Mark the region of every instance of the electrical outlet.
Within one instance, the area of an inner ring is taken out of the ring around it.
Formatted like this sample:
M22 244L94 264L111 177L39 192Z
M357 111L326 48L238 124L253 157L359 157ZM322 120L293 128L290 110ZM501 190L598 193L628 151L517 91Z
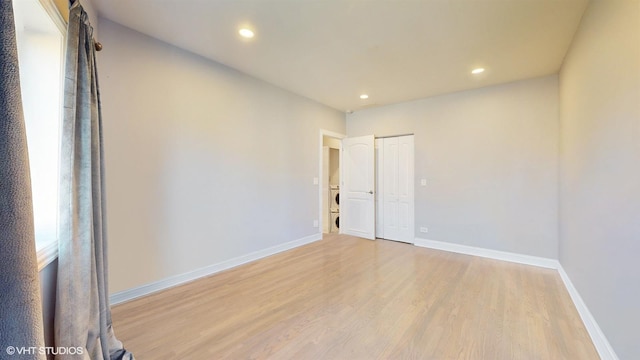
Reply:
M313 223L313 227L316 228L320 225L319 224L318 220L314 220Z
M428 232L428 228L426 227L420 227L420 232L422 233L426 233Z
M316 177L314 177L313 180L313 185L318 185L319 183L319 179Z
M423 186L426 186L427 184L427 180L425 179L421 179L420 183L422 187Z

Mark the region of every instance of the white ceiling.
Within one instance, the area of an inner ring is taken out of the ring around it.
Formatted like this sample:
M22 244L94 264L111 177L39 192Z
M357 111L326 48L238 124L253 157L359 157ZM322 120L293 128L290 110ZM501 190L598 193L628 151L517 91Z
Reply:
M451 92L552 74L558 72L586 6L588 0L325 0L93 0L101 16L184 49L224 64L293 92L340 110L346 111L401 102ZM242 25L255 29L256 37L251 40L242 39L237 32ZM488 70L479 76L469 74L474 67L483 67ZM370 94L368 101L358 98L361 93Z

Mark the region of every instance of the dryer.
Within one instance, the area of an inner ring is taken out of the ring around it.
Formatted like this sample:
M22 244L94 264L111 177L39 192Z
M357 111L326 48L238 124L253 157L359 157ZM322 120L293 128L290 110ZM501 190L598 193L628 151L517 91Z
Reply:
M331 212L336 211L339 209L339 205L340 199L339 200L340 194L339 185L330 185L330 210Z
M333 211L332 210L331 215L330 232L333 233L338 233L339 231L339 211Z

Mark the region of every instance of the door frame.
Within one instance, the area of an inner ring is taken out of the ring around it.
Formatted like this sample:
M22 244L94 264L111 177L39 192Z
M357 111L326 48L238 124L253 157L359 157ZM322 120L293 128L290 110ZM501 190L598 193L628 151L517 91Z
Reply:
M322 230L323 219L326 214L323 214L323 201L328 201L323 198L322 180L324 175L323 172L323 142L325 136L342 140L348 135L340 133L327 130L323 129L319 129L319 155L318 172L319 176L318 187L318 197L319 201L318 208L318 231L321 237L323 233ZM340 181L342 182L343 171L342 156L342 146L339 150L340 166L339 170L340 176ZM341 229L339 229L339 233L343 233Z

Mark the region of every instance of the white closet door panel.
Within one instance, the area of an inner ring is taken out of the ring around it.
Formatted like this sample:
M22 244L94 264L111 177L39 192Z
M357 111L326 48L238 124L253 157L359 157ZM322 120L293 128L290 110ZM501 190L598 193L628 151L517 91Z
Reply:
M414 242L414 135L404 136L398 138L398 214L399 221L398 237L400 241L410 242Z
M405 239L406 234L403 234L408 230L409 230L411 225L410 222L410 207L408 203L404 202L398 202L398 215L399 213L398 219L399 223L398 226L400 234L401 239Z
M398 137L388 138L383 139L384 149L384 231L385 239L394 240L399 240L398 209L398 201L399 179L398 166L399 146Z
M397 231L398 227L398 205L399 205L397 201L386 201L385 204L385 233L388 231ZM386 216L388 215L394 215L392 216Z
M384 176L385 188L384 186L385 198L391 201L397 201L399 188L398 187L398 155L399 157L398 138L386 138L382 139L384 144L384 170L385 168Z
M407 201L411 194L411 174L412 170L411 157L411 147L407 140L404 137L398 140L400 140L398 157L398 196L401 201Z
M384 238L384 189L384 162L383 139L375 139L375 153L376 157L375 161L376 165L376 188L375 192L376 206L376 232L375 236L378 238Z
M377 211L376 236L385 239L413 243L414 239L414 139L412 134L408 136L385 138L376 140L376 158L377 170L376 199Z

